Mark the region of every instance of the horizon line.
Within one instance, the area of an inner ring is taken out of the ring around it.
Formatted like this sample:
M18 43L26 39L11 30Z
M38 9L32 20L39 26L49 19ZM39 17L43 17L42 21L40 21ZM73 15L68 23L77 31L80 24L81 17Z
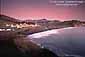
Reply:
M8 16L8 17L12 18L23 21L28 20L40 20L44 19L49 20L54 20L63 21L67 21L76 20L81 21L85 21L85 20L82 20L74 18L69 18L69 20L58 20L61 18L44 18L46 17L40 18L41 17L37 18L32 17L30 18L31 17L27 18L21 18L23 19L15 17L3 14L0 13L0 15Z

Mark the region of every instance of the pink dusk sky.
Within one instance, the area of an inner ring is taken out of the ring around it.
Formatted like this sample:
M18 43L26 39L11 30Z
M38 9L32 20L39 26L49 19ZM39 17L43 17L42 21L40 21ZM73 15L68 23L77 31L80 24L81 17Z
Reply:
M85 4L83 4L79 6L70 6L72 7L66 6L57 6L54 4L49 3L50 0L1 0L1 7L0 5L1 10L1 14L2 14L15 18L22 20L31 19L40 19L44 18L49 19L54 19L63 21L64 20L76 19L81 20L85 20Z

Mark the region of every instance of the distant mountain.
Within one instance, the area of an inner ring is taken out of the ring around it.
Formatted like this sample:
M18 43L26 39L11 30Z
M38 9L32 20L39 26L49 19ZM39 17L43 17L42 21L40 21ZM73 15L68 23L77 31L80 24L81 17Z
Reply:
M85 27L85 21L75 20L69 20L71 21L66 21L62 22L62 24L67 25L73 26L72 27L76 25L80 26L84 25Z
M85 26L85 21L75 20L64 21L62 22L58 20L50 20L46 19L34 20L27 20L21 21L17 19L4 15L0 15L0 25L5 24L7 24L16 23L14 24L18 23L22 23L33 24L37 24L42 26L43 27L47 28L47 29L60 28L68 27L81 26Z

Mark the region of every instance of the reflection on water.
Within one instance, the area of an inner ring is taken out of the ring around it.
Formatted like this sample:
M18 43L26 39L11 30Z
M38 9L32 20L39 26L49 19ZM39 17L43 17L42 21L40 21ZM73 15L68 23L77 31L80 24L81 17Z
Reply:
M75 55L80 55L79 56L80 57L85 57L85 27L72 27L74 28L70 27L70 28L56 29L43 32L37 33L30 35L28 35L28 39L29 37L31 41L39 45L39 44L44 47L50 50L59 55L63 55L61 56L66 55L74 55L77 57L79 57L77 56Z

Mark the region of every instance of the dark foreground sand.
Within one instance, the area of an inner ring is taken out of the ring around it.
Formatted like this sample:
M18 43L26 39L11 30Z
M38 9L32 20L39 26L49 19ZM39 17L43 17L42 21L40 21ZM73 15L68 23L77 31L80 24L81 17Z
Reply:
M44 48L45 49L40 48L40 47L33 43L29 40L26 41L25 36L21 35L18 35L14 32L0 32L0 57L5 57L3 56L8 57L17 57L15 56L20 57L59 57L50 51Z

